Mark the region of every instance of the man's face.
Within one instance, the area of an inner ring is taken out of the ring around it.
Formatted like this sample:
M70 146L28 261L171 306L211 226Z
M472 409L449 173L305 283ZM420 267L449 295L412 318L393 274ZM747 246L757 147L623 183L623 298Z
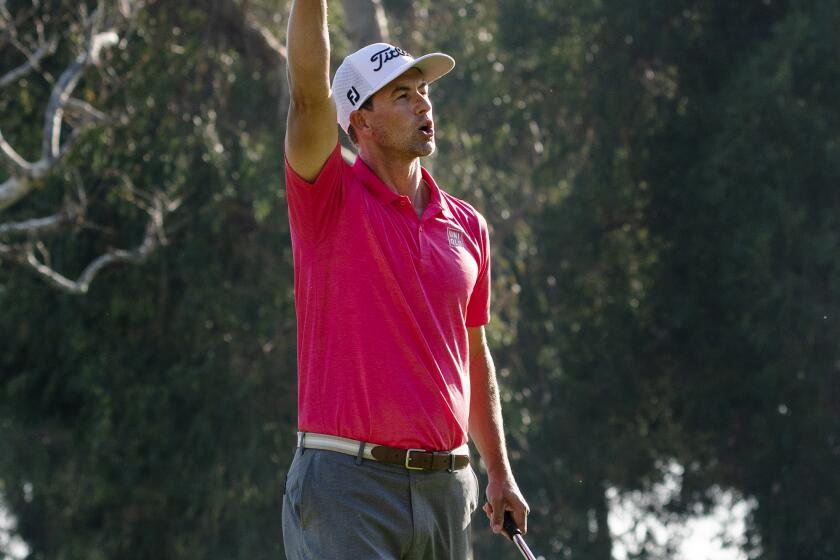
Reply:
M366 112L366 118L370 128L370 139L381 148L410 158L427 156L433 153L435 148L432 106L428 96L428 85L420 71L416 68L412 68L385 86L373 96L373 109Z

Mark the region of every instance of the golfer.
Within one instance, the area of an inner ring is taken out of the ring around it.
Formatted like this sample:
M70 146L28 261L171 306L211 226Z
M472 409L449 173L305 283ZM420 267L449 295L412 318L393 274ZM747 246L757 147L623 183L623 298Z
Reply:
M437 52L416 58L397 47L382 43L366 46L343 60L330 85L326 0L296 0L292 4L288 33L288 70L291 98L285 143L286 185L294 263L298 343L298 445L286 482L283 509L283 535L288 559L467 559L469 555L469 522L481 499L466 443L470 434L487 468L486 510L493 532L501 532L504 511L509 510L524 532L528 507L517 486L507 458L496 377L484 330L489 318L490 260L487 222L474 208L444 191L419 161L435 151L435 123L428 86L454 68L453 58ZM342 159L336 122L359 148L355 164L349 165Z

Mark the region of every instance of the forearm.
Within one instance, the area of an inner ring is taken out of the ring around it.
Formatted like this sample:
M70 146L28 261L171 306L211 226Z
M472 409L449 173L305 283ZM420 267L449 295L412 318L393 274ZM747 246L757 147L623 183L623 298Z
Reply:
M491 478L502 478L512 476L507 455L499 393L493 361L486 344L482 341L482 349L471 354L470 365L471 393L469 429L470 435L476 446Z
M507 455L498 385L493 362L486 340L483 327L468 329L470 356L470 374L471 390L469 431L487 469L488 477L488 485L485 494L487 502L483 508L490 520L493 532L501 532L504 512L511 511L517 524L523 532L527 532L528 506L517 485L512 473Z
M293 0L287 34L287 46L289 81L293 103L302 103L310 101L317 103L322 102L329 98L330 89L329 78L329 63L330 49L327 22L327 0Z

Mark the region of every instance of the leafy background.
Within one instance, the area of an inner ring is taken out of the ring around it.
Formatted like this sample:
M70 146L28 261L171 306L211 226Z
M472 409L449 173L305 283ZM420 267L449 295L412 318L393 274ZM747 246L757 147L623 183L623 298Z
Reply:
M563 0L382 0L392 39L415 53L438 49L456 56L454 72L433 87L440 150L427 163L444 189L473 203L490 222L494 257L493 317L488 331L501 382L506 425L515 472L533 509L529 544L548 558L610 559L615 538L607 525L611 492L650 491L676 462L682 468L680 490L652 512L663 519L681 519L707 510L724 490L753 501L741 550L752 559L830 560L840 555L837 521L840 498L840 189L840 64L840 14L831 0L575 2ZM66 195L75 173L91 192L90 224L47 239L54 265L72 274L108 247L133 244L142 233L143 218L117 195L119 173L143 188L166 188L184 200L167 221L168 242L141 264L113 266L100 273L85 296L65 294L13 260L0 261L0 493L34 559L179 558L281 558L280 502L295 433L295 325L282 152L287 97L283 59L256 39L246 14L283 40L289 5L266 0L148 0L106 59L113 72L87 71L76 92L102 111L126 117L86 132L67 159L26 199L2 212L4 222L40 215ZM33 73L0 91L0 129L25 157L36 157L50 85ZM34 4L64 39L44 68L59 74L78 51L73 24L81 3L53 0ZM346 24L350 2L330 2L334 67L356 45ZM476 558L513 558L477 519ZM632 558L673 558L648 534ZM25 60L4 42L0 55L2 73ZM12 15L32 8L31 2L8 1Z

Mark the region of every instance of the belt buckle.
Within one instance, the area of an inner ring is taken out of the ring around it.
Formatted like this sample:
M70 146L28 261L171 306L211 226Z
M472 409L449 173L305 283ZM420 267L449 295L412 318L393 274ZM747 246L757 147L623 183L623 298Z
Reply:
M455 454L451 452L448 453L450 460L450 465L448 469L447 468L447 472L452 473L455 471Z
M426 450L422 449L415 448L411 448L406 451L405 468L409 470L424 470L424 467L416 467L410 466L410 458L412 452L426 452Z

